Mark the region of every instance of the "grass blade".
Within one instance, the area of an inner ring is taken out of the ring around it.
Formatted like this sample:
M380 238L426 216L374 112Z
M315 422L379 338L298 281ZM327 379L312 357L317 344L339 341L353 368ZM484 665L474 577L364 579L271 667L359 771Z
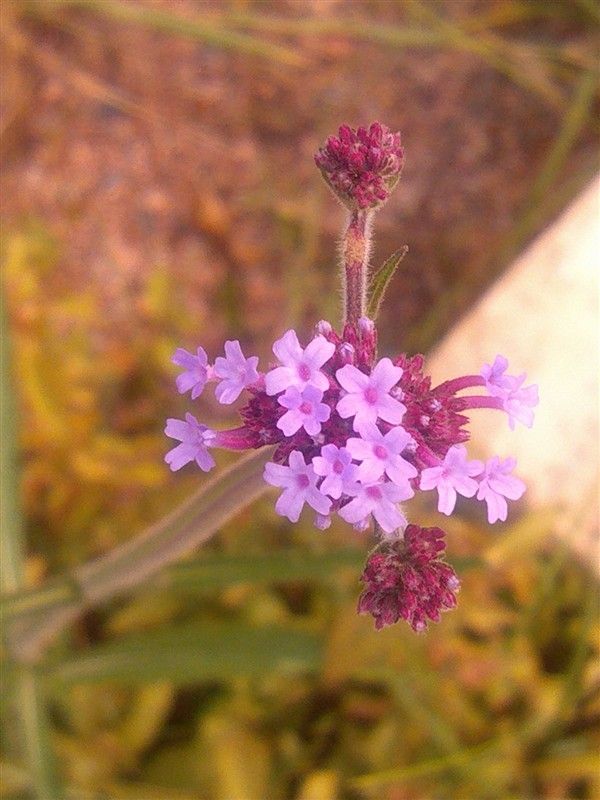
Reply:
M195 623L162 629L96 647L77 657L66 660L50 669L49 677L63 685L91 681L116 680L137 684L152 681L171 681L179 685L206 680L220 680L244 676L259 676L268 671L302 671L319 669L321 661L321 641L316 634L289 627L251 627L241 623L221 623L199 624Z

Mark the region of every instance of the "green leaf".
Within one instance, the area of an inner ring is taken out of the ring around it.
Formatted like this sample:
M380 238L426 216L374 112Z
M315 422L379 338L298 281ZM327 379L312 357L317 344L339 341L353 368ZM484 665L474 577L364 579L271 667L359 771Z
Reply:
M393 254L388 259L373 276L370 282L369 291L369 298L367 306L367 316L374 321L378 316L381 304L388 286L400 263L408 251L408 247L405 246Z
M219 680L245 676L259 676L268 671L290 671L294 672L319 669L321 662L321 639L316 634L289 627L253 627L239 623L212 623L181 625L129 637L93 648L74 658L69 658L47 669L50 678L61 685L106 680L118 680L133 684L155 681L171 681L180 685L206 680Z
M159 577L159 583L167 587L189 591L218 589L237 583L270 583L301 580L322 580L330 577L341 568L347 567L361 571L366 555L364 551L356 549L344 549L336 551L321 553L310 553L294 551L283 551L269 554L253 555L237 555L211 554L203 558L177 565Z

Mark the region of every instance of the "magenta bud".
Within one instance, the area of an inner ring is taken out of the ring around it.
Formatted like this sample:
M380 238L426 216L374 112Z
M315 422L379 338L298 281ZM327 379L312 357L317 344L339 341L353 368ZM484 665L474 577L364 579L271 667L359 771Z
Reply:
M398 180L404 163L404 152L402 147L400 134L392 132L384 125L374 121L368 128L362 127L355 129L343 124L339 129L338 136L330 136L323 147L315 154L315 161L325 180L339 200L350 210L379 208L385 203Z

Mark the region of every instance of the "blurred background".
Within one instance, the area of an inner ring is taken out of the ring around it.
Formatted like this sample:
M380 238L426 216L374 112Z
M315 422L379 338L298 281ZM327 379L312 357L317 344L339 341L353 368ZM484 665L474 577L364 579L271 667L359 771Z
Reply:
M4 589L31 588L129 539L187 498L205 478L191 468L173 476L164 465L164 420L191 408L175 391L171 354L178 345L219 355L225 338L237 338L266 364L272 341L291 325L306 334L320 318L340 319L336 248L343 214L322 183L311 155L339 123L366 124L376 119L402 132L407 162L396 194L376 219L374 265L406 243L410 250L388 295L380 321L382 352L428 352L462 318L529 242L553 221L597 172L599 7L594 0L248 1L5 0L2 6L2 290L5 344L12 346L10 384L4 379L3 402L16 408L2 445L6 456L12 436L19 453L19 472L3 464L3 481L14 501L2 524ZM552 536L551 513L523 508L491 535L482 514L464 504L448 523L448 557L464 580L458 608L420 637L401 624L375 634L370 619L355 615L360 573L370 543L340 525L325 533L275 517L270 497L245 510L188 563L189 569L86 614L60 636L34 671L5 663L0 797L160 800L432 800L436 798L598 798L599 695L597 585L591 568ZM230 425L233 416L207 394L196 402L196 416L217 427ZM410 517L424 525L441 522L433 507L413 502Z

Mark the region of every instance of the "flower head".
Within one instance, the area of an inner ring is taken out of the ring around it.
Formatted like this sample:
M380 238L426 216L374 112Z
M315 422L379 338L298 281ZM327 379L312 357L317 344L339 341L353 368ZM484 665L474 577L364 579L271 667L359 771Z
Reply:
M225 358L219 357L215 360L214 371L214 376L222 380L215 386L215 394L219 402L223 404L230 404L236 401L244 389L258 381L259 375L256 368L259 360L257 356L246 358L243 354L238 340L224 342Z
M464 446L458 445L451 448L440 465L422 470L420 484L421 489L425 490L438 489L438 511L447 515L451 514L454 509L457 498L457 493L465 497L473 497L478 488L478 483L472 477L481 474L484 465L479 461L467 461L467 452Z
M271 485L284 488L284 492L280 496L276 504L276 511L293 522L297 522L305 502L322 515L327 515L331 507L331 500L327 497L316 487L317 477L312 465L306 465L303 454L296 450L289 455L289 466L285 466L271 462L266 463L264 474L265 481Z
M354 366L349 364L337 370L336 377L339 383L346 393L338 402L336 407L340 416L344 418L354 417L353 428L358 431L364 425L375 422L379 418L393 424L400 423L406 410L405 406L391 395L390 391L398 382L402 375L402 369L393 365L389 358L383 358L375 366L369 376Z
M424 528L411 524L405 529L403 539L394 540L386 543L369 557L361 579L366 586L359 599L358 608L359 613L370 613L374 618L377 629L396 623L400 619L406 620L416 632L425 631L429 619L438 623L442 612L453 608L456 604L456 596L460 583L453 568L438 558L445 548L443 531L438 528Z
M201 394L208 379L208 363L206 351L201 347L198 346L196 356L182 348L178 348L171 359L173 363L184 368L184 371L176 379L176 385L180 394L183 394L190 390L192 399L196 399Z
M486 462L484 472L479 481L479 486L476 499L485 501L487 505L488 517L488 522L492 524L499 520L506 521L507 517L507 504L506 499L517 500L522 496L526 488L525 484L517 477L510 475L516 464L516 460L512 457L502 461L497 455Z
M216 433L201 423L190 413L186 413L185 421L176 419L168 419L165 428L166 435L182 442L166 454L165 459L172 471L176 471L188 463L195 461L202 471L208 472L216 465L212 456L208 451L208 447L213 443L216 437Z
M315 154L315 161L328 185L340 200L349 208L378 208L387 200L399 177L403 166L404 154L399 133L393 133L384 125L374 121L368 128L362 127L355 129L343 124L339 129L338 136L330 136L325 145Z

